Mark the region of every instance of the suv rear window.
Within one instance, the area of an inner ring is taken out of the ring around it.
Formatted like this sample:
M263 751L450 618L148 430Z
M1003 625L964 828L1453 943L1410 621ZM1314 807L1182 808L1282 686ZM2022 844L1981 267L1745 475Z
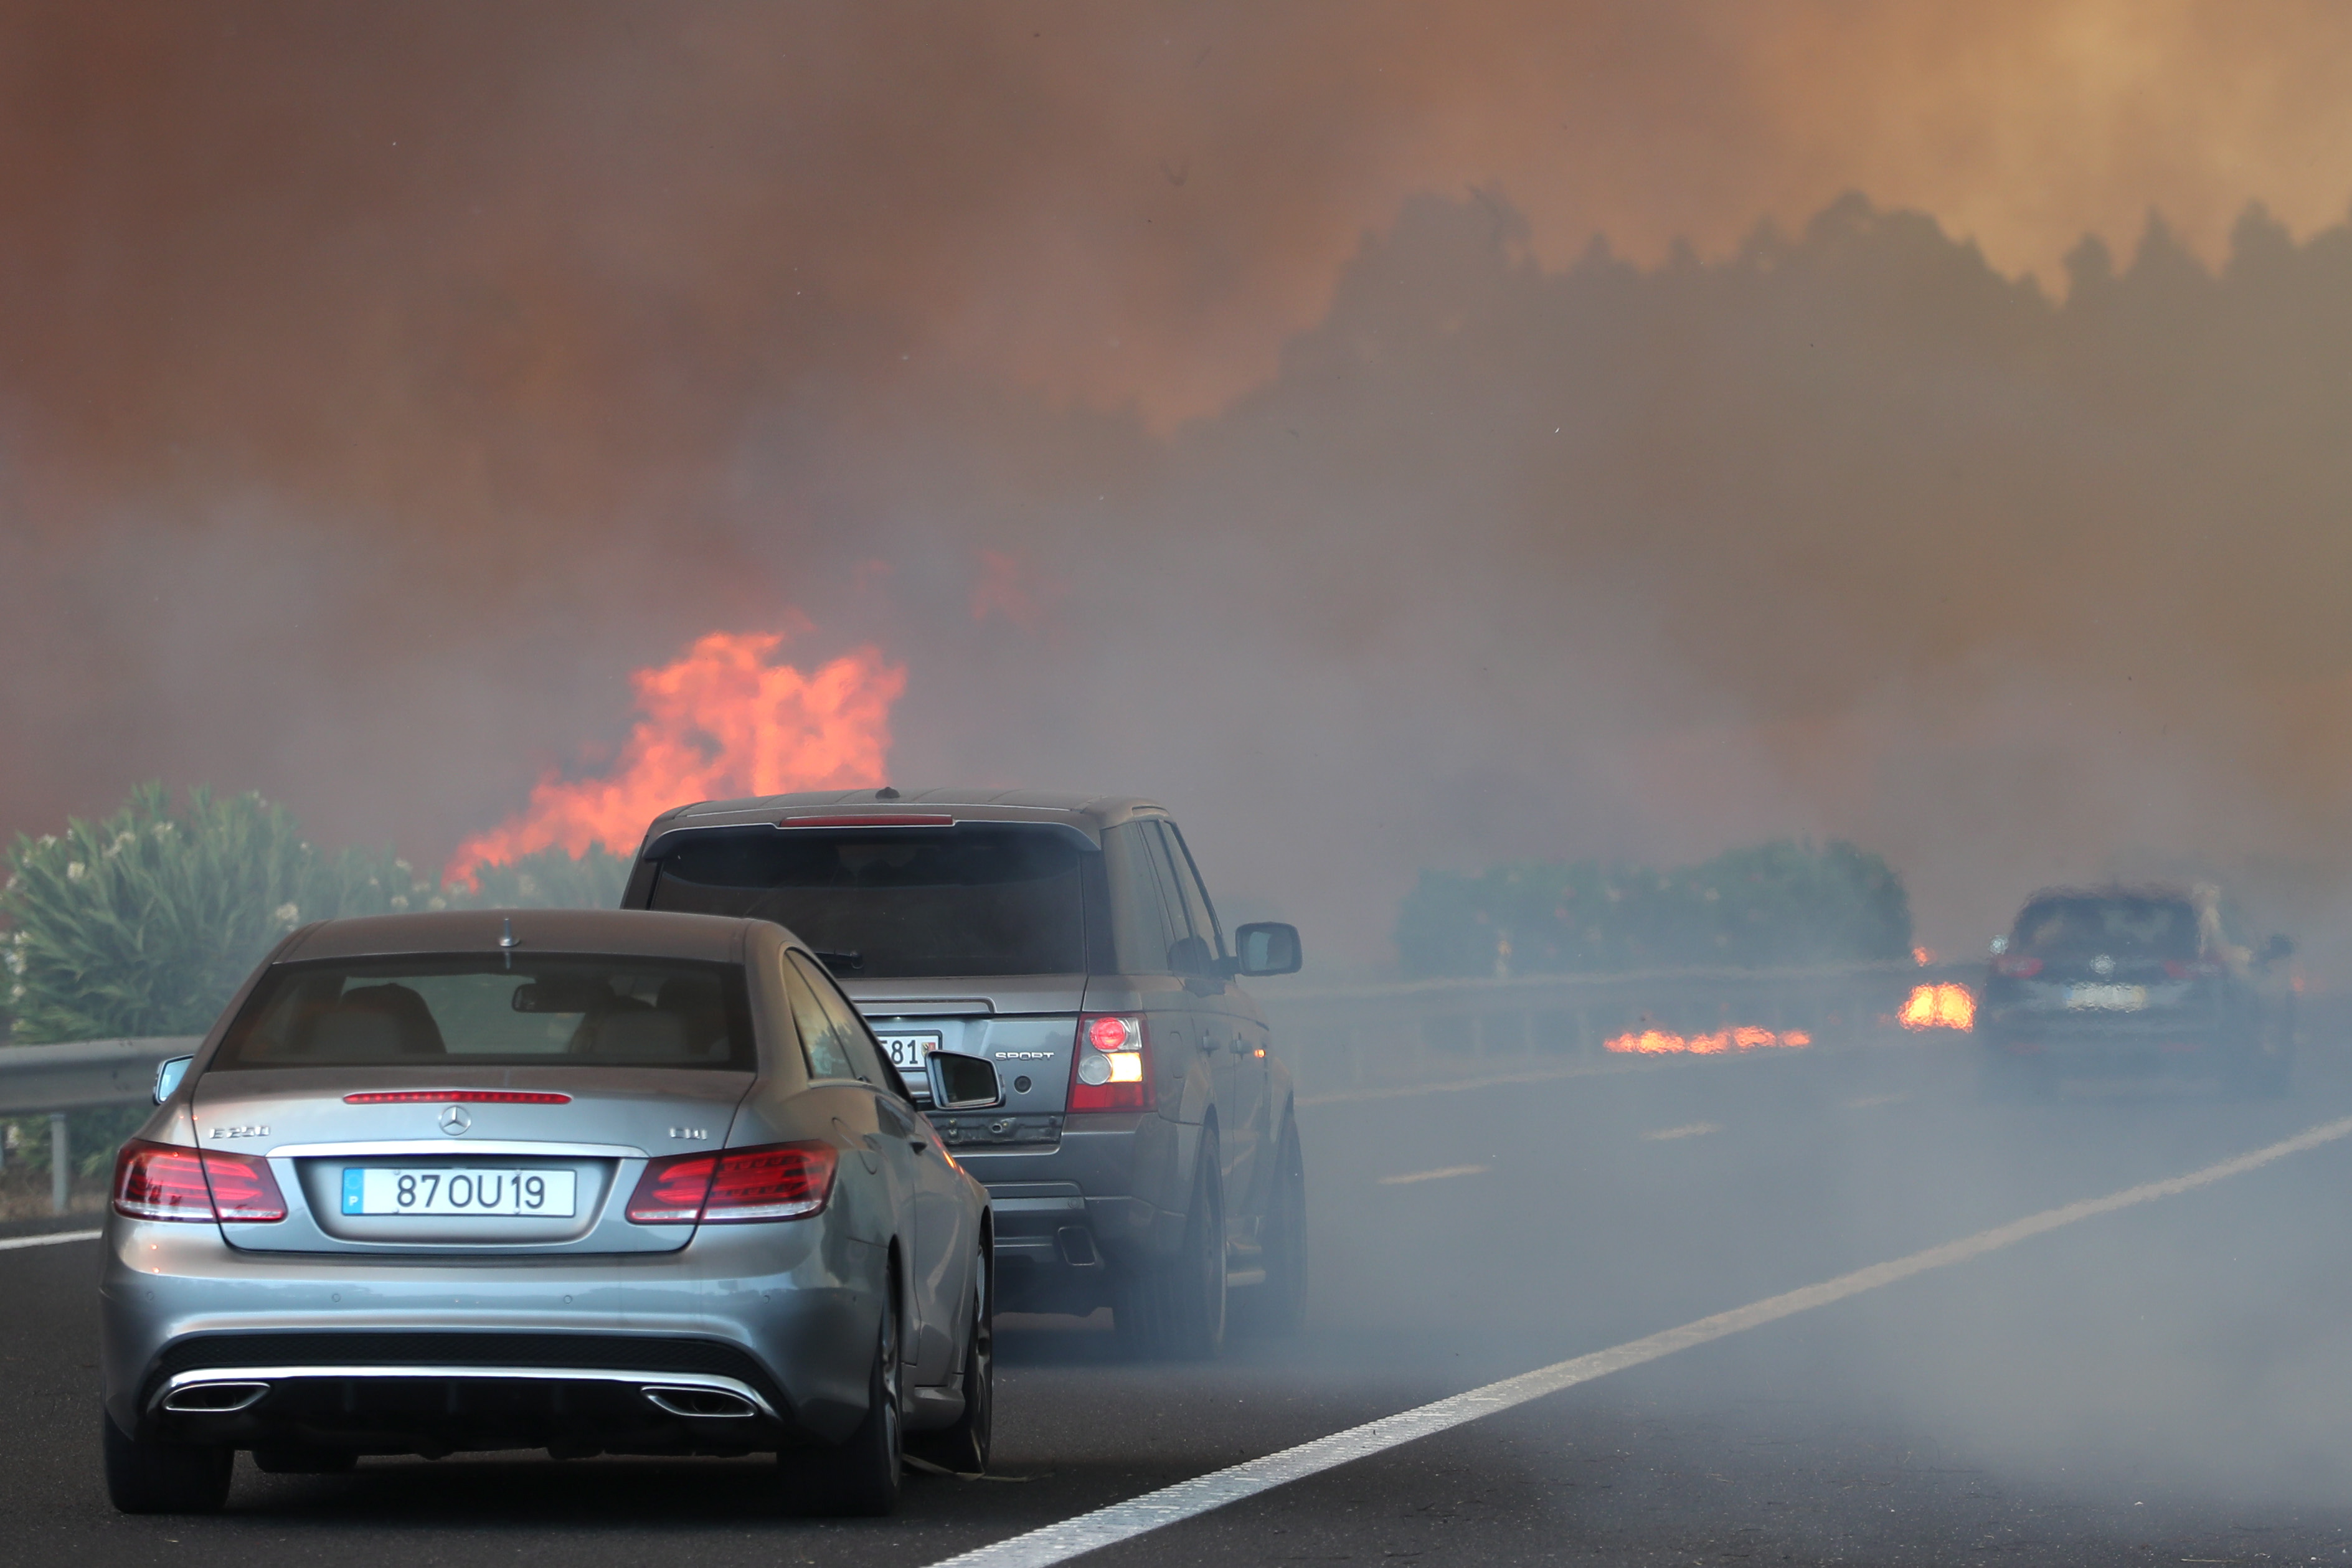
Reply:
M2195 957L2199 950L2199 919L2194 906L2183 899L2126 896L2066 898L2040 901L2028 906L2018 918L2012 942L2014 951L2045 958L2086 958L2104 953L2184 959Z
M661 859L646 907L655 910L766 919L782 924L823 954L856 954L859 962L843 972L856 978L1075 973L1087 970L1084 862L1096 855L1079 836L1057 826L962 823L952 827L721 830L694 834Z
M289 963L272 968L235 1020L209 1071L319 1067L468 1065L709 1068L748 1070L756 1065L740 966L618 956L468 953Z

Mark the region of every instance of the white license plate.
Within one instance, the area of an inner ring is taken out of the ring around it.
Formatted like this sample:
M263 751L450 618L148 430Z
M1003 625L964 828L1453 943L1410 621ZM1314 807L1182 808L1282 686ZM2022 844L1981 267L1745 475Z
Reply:
M894 1067L902 1073L922 1073L924 1058L940 1048L942 1035L937 1031L911 1032L890 1032L877 1030L877 1037Z
M2147 1005L2147 988L2140 985L2106 984L2075 984L2068 986L2064 998L2068 1008L2131 1011L2143 1009Z
M348 1215L521 1216L570 1217L575 1213L576 1172L556 1169L420 1169L347 1167L342 1172L341 1213Z

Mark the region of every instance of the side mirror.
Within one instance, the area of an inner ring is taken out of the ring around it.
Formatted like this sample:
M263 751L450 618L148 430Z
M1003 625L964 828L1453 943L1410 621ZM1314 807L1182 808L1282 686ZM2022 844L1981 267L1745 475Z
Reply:
M2283 933L2271 935L2260 951L2260 961L2267 964L2291 957L2296 952L2296 945L2293 940Z
M1229 962L1230 973L1242 977L1263 977L1297 973L1303 963L1300 937L1295 926L1280 922L1253 922L1241 925L1234 933L1236 956Z
M924 1066L930 1091L931 1109L941 1110L979 1110L1001 1105L1003 1095L994 1065L986 1058L951 1052L933 1052L925 1058Z
M159 1064L155 1072L152 1089L152 1102L160 1106L173 1094L184 1080L193 1062L193 1056L182 1056L166 1059Z

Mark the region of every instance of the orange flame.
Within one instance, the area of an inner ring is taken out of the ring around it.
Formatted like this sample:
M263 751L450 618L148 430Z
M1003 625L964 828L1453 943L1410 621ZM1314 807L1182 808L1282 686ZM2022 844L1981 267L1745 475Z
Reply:
M1611 1053L1650 1055L1675 1054L1711 1055L1763 1048L1801 1048L1812 1044L1811 1034L1797 1029L1780 1033L1753 1026L1727 1028L1717 1032L1686 1037L1654 1029L1624 1034L1604 1041L1604 1048Z
M782 635L711 633L700 638L676 662L632 675L639 717L613 769L604 777L567 782L551 771L533 787L527 808L495 829L465 841L448 863L444 879L471 885L478 867L557 847L577 856L596 843L625 854L635 847L651 818L671 806L698 800L821 788L848 788L884 783L890 707L905 688L905 666L887 664L877 647L861 647L805 675L793 666L768 663Z
M1920 984L1912 988L1897 1016L1902 1028L1914 1031L1945 1028L1965 1031L1972 1029L1975 1008L1974 995L1966 985L1955 983Z

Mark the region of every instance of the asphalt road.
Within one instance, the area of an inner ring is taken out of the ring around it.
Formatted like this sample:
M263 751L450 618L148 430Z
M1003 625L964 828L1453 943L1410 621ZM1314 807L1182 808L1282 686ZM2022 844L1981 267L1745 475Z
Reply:
M370 1460L352 1478L270 1478L241 1467L228 1511L212 1519L121 1519L107 1508L98 1473L92 1243L0 1251L0 1354L13 1394L0 1435L0 1560L46 1563L432 1564L925 1563L1530 1368L1604 1348L2066 1204L2201 1167L2352 1112L2352 1058L2313 1052L2292 1100L2242 1104L2185 1092L2082 1095L2043 1107L1977 1104L1948 1040L1856 1056L1695 1061L1541 1084L1314 1107L1305 1123L1316 1269L1308 1331L1290 1343L1242 1345L1211 1367L1122 1365L1099 1328L1025 1320L1006 1326L995 1479L913 1478L902 1514L886 1522L805 1523L775 1511L761 1461ZM1691 1349L1301 1480L1102 1550L1088 1563L1422 1562L2125 1563L2352 1561L2352 1138Z

